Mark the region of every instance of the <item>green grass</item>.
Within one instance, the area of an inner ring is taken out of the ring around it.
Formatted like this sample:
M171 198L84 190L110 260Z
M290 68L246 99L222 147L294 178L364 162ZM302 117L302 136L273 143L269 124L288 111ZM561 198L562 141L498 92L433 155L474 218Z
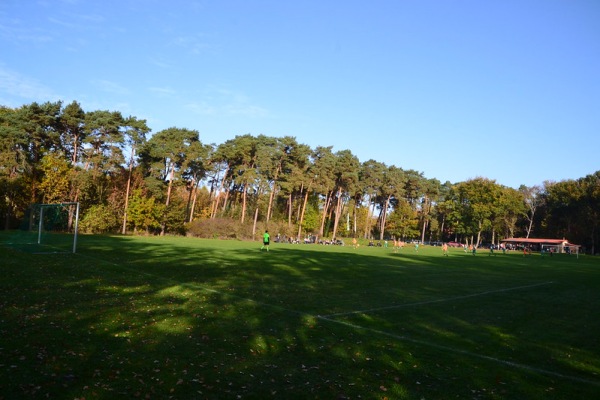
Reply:
M449 257L442 257L440 247L420 247L418 255L409 246L395 255L391 248L341 247L310 245L271 245L271 252L261 251L259 242L222 241L185 238L80 236L77 254L37 254L15 244L12 233L0 233L0 309L0 399L33 398L81 399L147 398L152 399L262 399L267 398L378 399L594 399L600 391L600 259L587 256L524 257L518 253L490 257L485 251L474 256L452 248Z

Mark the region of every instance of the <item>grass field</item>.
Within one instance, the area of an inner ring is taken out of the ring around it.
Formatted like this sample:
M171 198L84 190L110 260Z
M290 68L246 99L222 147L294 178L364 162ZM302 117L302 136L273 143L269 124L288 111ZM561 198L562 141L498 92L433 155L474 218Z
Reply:
M395 255L391 248L272 244L270 252L260 251L260 243L163 237L80 236L77 254L37 254L26 246L16 246L11 233L0 233L1 268L0 293L0 399L52 398L57 399L265 399L594 399L600 392L600 259L588 256L500 254L491 258L484 250L474 256L452 248L449 257L442 256L440 247L405 248Z

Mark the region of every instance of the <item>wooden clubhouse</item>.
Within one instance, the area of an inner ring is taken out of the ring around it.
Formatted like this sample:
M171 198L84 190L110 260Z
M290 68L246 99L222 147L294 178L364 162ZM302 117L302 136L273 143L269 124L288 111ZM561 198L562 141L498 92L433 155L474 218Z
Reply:
M509 238L501 240L502 243L515 245L519 247L527 247L544 252L544 251L558 253L573 253L578 254L579 252L580 245L572 244L565 239L532 238Z

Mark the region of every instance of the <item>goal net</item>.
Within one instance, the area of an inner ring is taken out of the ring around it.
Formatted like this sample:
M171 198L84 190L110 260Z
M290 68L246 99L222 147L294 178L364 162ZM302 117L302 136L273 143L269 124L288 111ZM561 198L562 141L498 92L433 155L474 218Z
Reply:
M568 245L570 244L562 245L555 245L541 244L541 252L543 256L545 252L551 255L558 253L575 254L578 259L579 251L580 245Z
M36 204L32 205L21 226L21 250L38 253L76 253L77 247L78 226L79 220L79 203L75 202L68 203L48 204Z

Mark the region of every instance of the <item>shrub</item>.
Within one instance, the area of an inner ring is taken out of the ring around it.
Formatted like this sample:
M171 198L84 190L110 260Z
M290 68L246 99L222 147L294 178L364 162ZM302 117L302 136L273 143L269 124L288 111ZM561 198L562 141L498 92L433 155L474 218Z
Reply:
M225 218L217 218L215 219L207 219L197 220L187 224L186 226L188 235L193 237L206 238L235 239L252 239L252 226L247 224L241 224L236 220Z
M120 222L118 212L111 207L106 205L97 205L89 208L81 220L78 228L83 232L88 233L105 233L119 230Z

